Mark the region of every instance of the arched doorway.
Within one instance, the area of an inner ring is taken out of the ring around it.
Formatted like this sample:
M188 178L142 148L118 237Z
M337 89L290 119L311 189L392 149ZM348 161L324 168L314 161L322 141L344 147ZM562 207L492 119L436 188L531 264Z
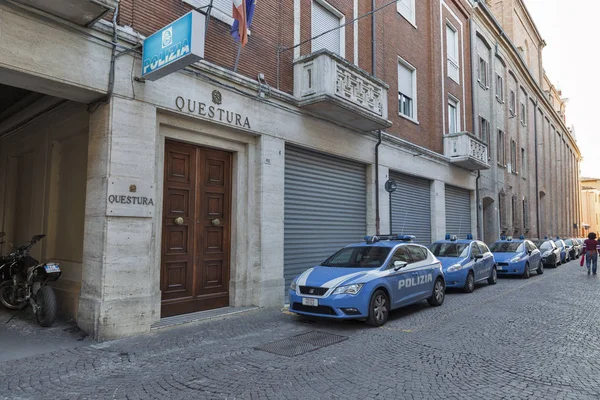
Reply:
M483 241L489 244L499 239L499 225L497 208L494 199L490 197L485 197L483 200Z

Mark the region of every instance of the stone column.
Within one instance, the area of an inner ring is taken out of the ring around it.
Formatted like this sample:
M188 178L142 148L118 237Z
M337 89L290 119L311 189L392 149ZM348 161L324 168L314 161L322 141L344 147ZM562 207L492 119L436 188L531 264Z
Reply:
M260 253L260 264L254 266L254 293L255 303L261 307L281 307L284 302L284 188L285 164L285 140L268 136L262 136L260 142L260 155L256 161L260 172L259 183L256 188L259 192L257 209L261 210L260 215L255 221L258 226Z
M431 224L432 228L431 233L431 238L432 242L444 238L446 233L446 222L445 217L446 213L445 200L445 184L443 181L434 180L431 186Z
M154 246L158 223L155 217L160 214L156 208L157 201L156 184L156 111L154 107L145 103L115 98L107 105L101 106L91 115L90 119L82 281L78 315L78 325L97 340L101 341L150 331L150 324L160 318L160 293L155 280L161 260L155 260ZM132 204L120 204L120 210L115 210L114 203L109 203L109 195L122 192L124 196L144 196L151 200L142 205Z

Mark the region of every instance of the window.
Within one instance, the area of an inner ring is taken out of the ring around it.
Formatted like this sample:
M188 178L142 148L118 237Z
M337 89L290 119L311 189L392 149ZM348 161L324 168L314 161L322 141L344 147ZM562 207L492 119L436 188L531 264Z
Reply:
M413 262L418 262L426 260L428 258L428 254L426 249L418 246L412 245L407 245L408 250L410 255Z
M399 114L407 117L416 120L416 108L415 104L416 92L416 70L406 62L399 61L398 70L398 96L399 106L398 110Z
M327 31L343 25L344 21L343 14L319 1L313 0L312 5L312 29L311 33L312 37L322 34ZM312 53L322 49L326 49L344 57L344 40L345 32L343 27L340 28L312 40Z
M459 49L458 33L456 29L449 25L447 25L446 33L447 55L447 60L448 76L452 79L458 83L460 83L459 78L459 64L458 60L459 56Z
M405 246L402 246L398 248L394 254L391 259L391 263L390 267L394 267L394 263L397 261L401 261L409 263L413 262L412 261L409 255L409 253Z
M530 229L529 228L529 210L528 201L525 197L523 200L523 228L526 230Z
M527 166L526 153L524 148L521 148L521 169L523 177L525 178L527 172Z
M486 254L486 253L490 252L490 251L486 244L481 242L477 242L479 246L480 250L482 254Z
M414 25L416 24L415 17L415 0L397 0L397 12L401 14L405 18Z
M511 142L511 171L509 172L517 173L517 162L516 143L513 139Z
M507 227L507 222L506 201L506 196L504 191L502 190L499 195L499 216L501 228L501 230L505 230Z
M478 73L478 80L483 87L488 88L489 88L488 74L488 62L480 56L479 58Z
M481 255L481 252L479 246L476 244L478 243L472 243L471 248L471 256L474 257Z
M448 133L455 133L460 131L460 123L459 118L460 114L459 107L459 101L450 96L448 104L448 110L449 128Z
M499 165L504 166L506 165L505 154L505 135L503 131L498 129L497 136L497 161Z
M503 103L504 101L504 86L503 77L497 73L496 78L496 96L499 101Z
M527 111L526 105L525 103L521 103L520 106L521 106L520 111L520 120L522 125L525 126L526 126L526 122L527 118L526 119Z
M487 144L489 144L490 134L490 123L484 118L480 116L479 121L479 138Z
M516 97L515 93L511 88L510 92L510 96L509 109L510 113L514 116L515 115L516 105Z
M381 247L365 246L359 247L347 247L340 250L326 260L320 265L328 267L366 268L380 268L388 257L390 250Z
M517 199L516 195L513 195L512 198L512 223L513 229L516 229L518 225L517 222L517 209L518 211L517 204Z
M233 11L232 4L231 0L213 0L211 12L211 16L215 18L224 22L229 25L232 25L234 20L232 15ZM183 0L183 2L188 4L195 8L201 10L199 11L206 15L207 7L211 2L210 0Z

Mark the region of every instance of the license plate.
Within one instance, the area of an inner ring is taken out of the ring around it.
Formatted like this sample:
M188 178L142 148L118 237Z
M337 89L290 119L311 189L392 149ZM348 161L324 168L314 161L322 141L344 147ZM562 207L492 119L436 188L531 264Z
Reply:
M44 268L47 273L54 273L59 272L61 271L58 265L59 264L46 264L45 266L44 264Z
M302 304L306 306L314 306L314 307L318 306L318 299L312 298L302 298Z
M502 266L498 266L497 269L498 270L503 270L503 267Z

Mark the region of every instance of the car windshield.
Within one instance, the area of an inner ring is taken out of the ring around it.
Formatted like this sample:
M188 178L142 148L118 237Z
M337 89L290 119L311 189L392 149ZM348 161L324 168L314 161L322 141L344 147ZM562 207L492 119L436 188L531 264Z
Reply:
M429 248L434 255L438 257L459 257L463 258L467 257L468 253L469 245L465 243L435 243L429 246Z
M514 253L517 252L522 252L524 248L523 243L517 242L496 242L491 244L490 247L490 251L499 253L506 252Z
M565 240L565 243L570 246L574 245L573 244L573 240L569 239Z
M538 241L534 242L539 249L542 250L550 250L553 248L551 242L549 241Z
M391 249L386 247L370 246L362 246L360 247L349 247L341 249L321 264L321 266L334 267L361 268L377 268L381 267L387 258Z

